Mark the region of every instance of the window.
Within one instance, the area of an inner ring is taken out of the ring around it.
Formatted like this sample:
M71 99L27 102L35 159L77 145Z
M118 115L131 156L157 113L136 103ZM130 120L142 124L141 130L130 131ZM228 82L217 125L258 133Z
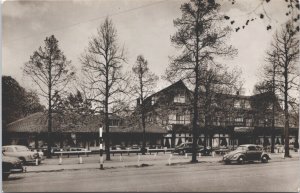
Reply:
M234 100L234 107L237 108L241 108L241 101L240 100L236 100L235 102Z
M244 104L244 105L246 109L250 109L251 107L250 103L247 99Z
M244 123L244 122L243 118L235 118L235 120L234 120L236 125L243 125Z
M15 148L17 152L21 152L28 151L30 150L26 147L24 146L16 146Z
M181 92L177 93L177 94L174 98L174 102L177 103L185 103L185 93L184 92Z
M220 126L220 119L221 118L217 117L213 119L213 125L216 126Z
M190 115L187 113L178 113L176 114L170 114L169 117L169 123L172 124L189 124L190 122Z
M14 152L13 148L11 147L7 147L6 150L6 152Z
M245 120L246 122L246 126L253 126L253 119L249 119L251 118Z
M109 119L109 126L119 126L119 120L115 119L111 119L110 121Z
M157 96L153 96L151 99L151 105L154 105L157 101L158 96L157 98Z
M265 121L261 119L259 121L259 126L264 126L265 125Z
M256 149L255 146L250 146L249 145L248 150L253 151L257 150Z

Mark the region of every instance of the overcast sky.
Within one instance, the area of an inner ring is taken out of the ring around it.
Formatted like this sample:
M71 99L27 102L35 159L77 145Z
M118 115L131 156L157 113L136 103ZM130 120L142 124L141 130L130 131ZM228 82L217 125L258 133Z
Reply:
M22 67L29 59L30 55L40 46L44 44L45 37L54 34L59 41L59 46L66 56L79 71L81 67L79 58L88 44L89 37L96 33L96 29L104 20L106 16L110 16L118 32L118 36L120 44L124 45L127 51L128 63L124 65L127 69L131 68L139 54L143 54L149 63L150 69L160 76L164 74L165 70L169 63L169 56L174 55L174 49L171 45L170 40L170 36L176 31L173 25L173 20L181 16L180 5L187 1L175 0L164 0L160 1L154 0L93 0L81 1L78 0L74 1L5 1L2 5L3 40L2 51L2 71L3 75L9 75L16 79L20 84L26 88L32 88L32 83L23 77ZM239 53L237 57L232 60L226 60L227 65L232 68L240 68L242 71L242 78L244 81L245 95L251 95L254 85L258 80L258 75L260 66L264 61L265 52L269 47L273 34L287 18L285 15L286 7L285 1L277 0L273 0L265 6L265 10L272 19L271 21L266 17L262 20L257 15L263 12L262 7L255 9L262 0L237 0L233 6L229 0L223 0L221 12L227 14L236 21L232 26L236 27L246 22L247 18L258 18L249 24L245 29L241 29L238 33L233 32L228 43L237 48ZM158 88L166 87L166 82L160 81ZM272 30L267 31L266 26L270 23L272 26ZM226 25L230 25L228 21L224 21Z

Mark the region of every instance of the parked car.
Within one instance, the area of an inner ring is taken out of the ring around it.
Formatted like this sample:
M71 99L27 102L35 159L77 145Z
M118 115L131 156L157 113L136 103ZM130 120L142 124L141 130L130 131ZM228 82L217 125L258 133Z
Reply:
M67 151L86 151L86 149L81 147L71 147L67 148Z
M231 149L230 148L225 146L220 146L222 147L217 148L214 150L216 154L224 155L225 154L231 151Z
M42 145L39 149L41 149L44 155L47 155L48 149L48 148L47 144ZM55 145L54 144L51 148L51 154L53 154L55 152L60 151L61 148Z
M130 149L137 150L141 148L139 145L135 144L131 146Z
M181 154L179 155L184 155L186 153L192 153L192 147L193 143L191 142L187 142L189 143L183 143L179 145L176 147L175 148L173 152L176 153ZM212 151L210 147L206 147L205 149L205 147L201 145L197 145L196 149L197 153L201 153L201 155L210 155Z
M38 163L41 163L41 158L39 155L39 153L30 151L26 146L18 145L8 145L2 147L2 151L5 156L16 157L22 160L23 164L30 163L35 163L36 161L36 159L38 159Z
M246 162L247 161L260 161L264 163L269 162L267 161L271 159L269 155L264 151L262 146L257 145L253 144L244 144L246 145L242 145L238 146L236 150L232 151L227 154L223 156L223 162L226 164L228 164L232 162L236 162L240 164L242 164Z
M9 175L13 173L22 173L23 171L23 169L22 160L18 159L18 158L6 156L2 153L2 175L3 179L8 179Z
M124 150L127 148L125 146L121 145L115 145L110 148L113 150Z

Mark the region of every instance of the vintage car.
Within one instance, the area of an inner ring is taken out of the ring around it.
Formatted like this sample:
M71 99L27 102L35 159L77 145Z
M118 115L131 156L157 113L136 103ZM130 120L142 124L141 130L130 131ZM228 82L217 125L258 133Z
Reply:
M174 152L174 153L178 153L180 155L184 155L186 153L192 153L192 147L193 143L191 142L186 142L188 143L183 143L175 147ZM205 147L201 145L197 145L196 150L197 153L201 153L201 155L210 155L212 151L210 147L206 147L205 149Z
M223 162L226 164L228 164L232 162L236 162L240 164L242 164L248 161L260 161L264 163L269 162L267 161L271 159L270 156L265 151L264 153L263 147L258 145L252 144L244 144L246 145L241 145L237 147L237 149L228 153L223 156Z
M39 149L43 152L44 155L48 155L48 148L47 144L42 145ZM51 145L51 154L55 154L53 153L61 150L60 149L57 145L53 145L52 147Z
M39 164L40 163L41 163L42 158L40 157L38 152L33 152L29 150L26 146L18 145L8 145L2 147L2 151L5 156L14 157L18 158L18 159L22 160L23 164L30 163L35 163L37 159Z
M4 180L8 179L9 175L13 173L22 173L23 171L23 169L22 160L18 159L18 158L6 156L2 154L2 175Z

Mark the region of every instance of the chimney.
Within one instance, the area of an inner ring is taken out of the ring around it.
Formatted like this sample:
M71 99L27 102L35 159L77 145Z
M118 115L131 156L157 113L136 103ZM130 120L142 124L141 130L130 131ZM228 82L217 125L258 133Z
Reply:
M236 95L239 95L239 91L238 92L237 90Z
M140 104L140 98L137 98L137 106L141 105Z

